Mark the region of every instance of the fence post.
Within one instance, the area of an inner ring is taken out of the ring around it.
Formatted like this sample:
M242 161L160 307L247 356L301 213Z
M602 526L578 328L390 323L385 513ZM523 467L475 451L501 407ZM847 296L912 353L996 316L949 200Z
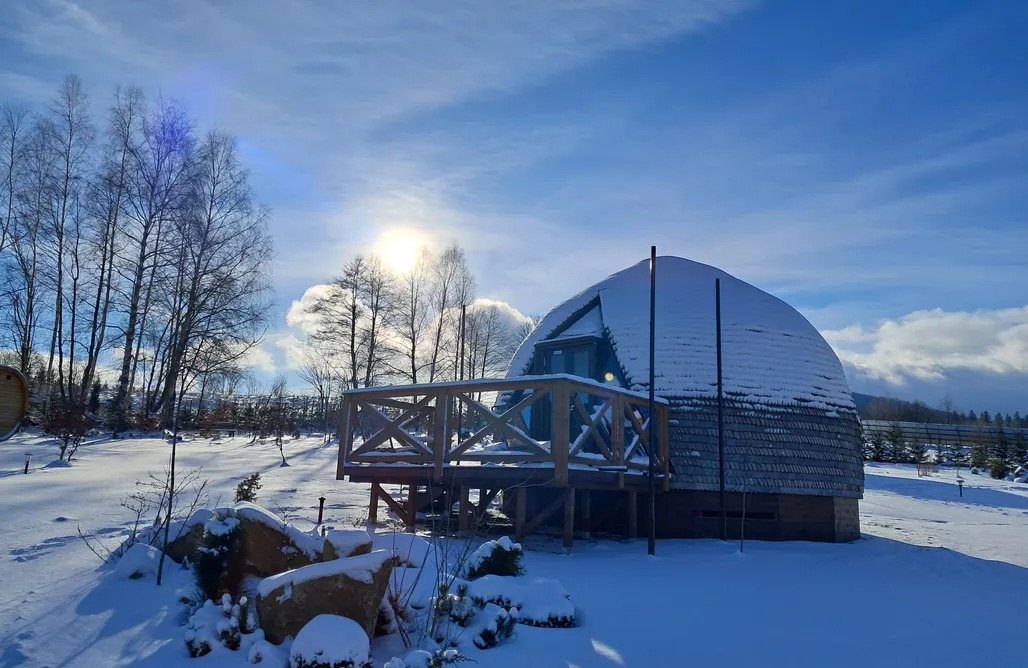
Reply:
M562 379L553 381L551 403L551 453L554 463L554 473L555 483L559 486L567 486L568 480L570 413L569 407L570 399L570 392L567 380Z

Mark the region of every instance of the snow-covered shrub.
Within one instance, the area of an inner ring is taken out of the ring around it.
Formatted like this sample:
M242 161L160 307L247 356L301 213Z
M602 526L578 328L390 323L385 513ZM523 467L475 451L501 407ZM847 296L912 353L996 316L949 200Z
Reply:
M469 637L474 645L480 649L485 649L496 646L500 641L512 635L517 617L517 610L508 610L498 605L469 597L467 583L458 583L453 592L449 592L445 586L441 584L439 594L436 598L433 607L435 613L441 621L433 626L436 630L435 641L443 645L455 642L460 637ZM452 623L465 631L455 633L451 628Z
M241 481L237 486L234 499L236 503L243 501L253 503L257 500L257 492L262 486L259 473L254 473Z
M468 661L470 660L454 648L444 648L431 652L424 650L416 650L410 653L403 659L394 657L384 664L382 668L440 668Z
M58 400L51 410L50 416L45 425L46 432L57 437L58 441L59 459L70 462L86 434L90 426L84 407L70 400Z
M315 617L300 630L290 649L290 668L370 668L370 643L366 634L359 624L345 617L323 614Z
M518 608L517 622L531 626L568 628L575 625L575 612L569 594L557 580L537 578L528 580L521 578L495 576L489 575L469 583L469 596L479 604L492 603L505 608Z
M242 633L252 632L253 619L248 610L248 601L244 596L237 604L233 604L231 596L224 594L219 605L209 599L189 617L185 634L185 640L190 656L196 658L210 653L217 644L233 651L239 649L242 641Z
M139 579L156 574L161 551L147 544L137 543L129 548L117 563L114 573L118 577L124 579Z
M990 477L994 479L1001 480L1006 478L1010 472L1010 468L1006 461L1000 458L995 458L990 461Z
M466 565L466 578L472 580L487 575L512 576L520 576L525 572L522 565L523 549L519 543L512 542L508 537L504 536L498 540L488 541L482 544L469 558Z
M518 616L517 608L509 610L488 602L474 619L475 624L471 629L473 633L472 639L476 647L483 649L494 647L502 640L510 637L513 633Z
M243 554L239 519L229 516L222 519L215 517L206 523L202 543L195 562L192 566L194 582L207 599L218 600L225 594L236 596L241 592L243 580L245 576L245 558Z

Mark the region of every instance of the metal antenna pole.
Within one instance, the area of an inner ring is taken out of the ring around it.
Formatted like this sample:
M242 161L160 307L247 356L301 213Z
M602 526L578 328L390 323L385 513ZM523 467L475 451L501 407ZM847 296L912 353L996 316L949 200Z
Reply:
M720 536L722 541L727 540L727 518L725 500L725 463L723 417L723 390L721 312L721 299L720 280L718 277L715 281L716 331L717 388L717 410L719 453L719 478L720 482L719 489L721 528Z
M651 246L650 267L650 307L649 352L648 439L649 450L648 475L648 493L649 515L648 538L648 555L655 555L655 488L656 450L654 422L655 413L655 308L656 246Z

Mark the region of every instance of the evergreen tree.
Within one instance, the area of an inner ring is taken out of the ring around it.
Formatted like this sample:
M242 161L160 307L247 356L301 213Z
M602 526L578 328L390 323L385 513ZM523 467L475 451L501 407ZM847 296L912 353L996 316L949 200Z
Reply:
M88 401L88 412L95 414L99 411L100 403L100 395L102 387L99 381L96 381L92 386Z
M992 420L990 413L988 411L984 411L981 413L980 420L981 424L986 425L991 424Z
M888 450L885 437L880 431L874 431L869 437L865 456L872 461L877 462L883 462L887 460Z
M886 436L886 440L889 445L889 461L900 463L907 461L903 431L899 424L894 422L890 426Z
M976 423L978 418L973 410L969 410L967 417L967 422L970 424L974 424Z
M1013 426L1018 428L1022 427L1022 419L1019 411L1015 411L1013 418Z
M1004 431L1001 427L995 435L993 445L993 457L1001 460L1005 462L1010 459L1010 454L1009 443Z

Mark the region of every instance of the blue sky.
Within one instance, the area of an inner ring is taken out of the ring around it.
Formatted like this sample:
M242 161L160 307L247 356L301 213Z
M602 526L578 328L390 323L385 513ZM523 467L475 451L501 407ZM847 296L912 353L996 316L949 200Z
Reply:
M902 2L867 0L751 2L734 0L354 3L190 0L155 4L120 0L14 2L0 17L0 98L46 99L66 72L78 73L100 105L116 83L135 83L181 100L202 126L222 126L240 137L258 195L272 206L278 312L262 360L266 372L289 367L287 310L309 287L325 282L349 254L373 247L383 235L406 229L440 246L455 237L467 248L484 296L508 302L525 313L543 313L564 298L646 255L649 247L716 265L781 297L805 313L840 353L855 389L937 401L948 393L964 408L1010 411L1028 408L1028 97L1028 5L1022 2Z

